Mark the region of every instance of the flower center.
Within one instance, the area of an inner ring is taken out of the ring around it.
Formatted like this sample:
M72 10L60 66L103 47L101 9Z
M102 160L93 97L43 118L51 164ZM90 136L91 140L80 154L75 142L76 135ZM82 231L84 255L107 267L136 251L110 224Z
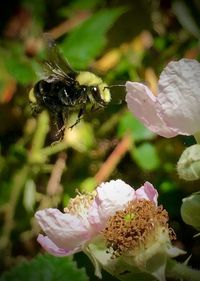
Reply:
M175 234L173 230L168 227L168 214L166 210L164 210L162 206L157 206L151 201L142 199L142 200L133 201L128 204L127 208L123 210L117 211L115 215L108 220L106 228L103 230L103 234L107 242L108 251L112 253L112 258L118 257L123 254L136 254L139 250L143 249L144 250L148 248L149 244L157 240L158 233L166 233L167 238L171 239L175 239Z
M95 196L95 195L94 191L93 193L85 194L78 193L78 194L75 198L71 198L69 202L67 207L64 208L64 212L76 215L81 215L79 216L85 217L87 214L89 208Z

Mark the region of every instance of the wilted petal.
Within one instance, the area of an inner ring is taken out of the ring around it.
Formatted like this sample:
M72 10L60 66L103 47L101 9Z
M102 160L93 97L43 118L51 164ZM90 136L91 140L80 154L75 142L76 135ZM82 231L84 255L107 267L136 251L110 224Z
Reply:
M78 247L90 238L91 234L89 224L85 223L81 218L67 213L63 213L56 209L49 208L36 212L35 216L37 217L38 222L43 230L47 235L57 246L57 247L72 250Z
M172 127L180 134L191 135L199 131L200 129L200 78L200 63L195 60L187 59L182 59L178 62L173 61L168 64L161 74L159 81L159 89L158 102L161 106L161 110L160 113L167 124Z
M96 226L96 230L100 231L105 224L108 218L109 217L113 215L117 210L119 210L125 206L130 201L134 200L135 198L135 192L133 188L121 180L112 180L112 181L105 183L101 184L96 190L97 194L93 203L89 211L89 220L91 224Z
M144 199L152 201L157 205L158 192L157 191L151 183L147 182L145 182L143 186L142 186L138 189L137 189L135 193L136 193L137 200L138 199Z
M44 236L41 234L39 234L37 240L44 249L49 253L55 256L66 256L71 255L81 250L81 248L79 247L72 250L68 250L63 248L59 248L55 243L46 236Z
M177 133L167 125L163 119L160 115L157 108L158 106L157 102L157 98L153 94L148 87L141 83L133 82L128 82L130 81L126 82L126 100L128 108L144 125L152 131L162 136L167 137L172 137L176 135L177 135Z

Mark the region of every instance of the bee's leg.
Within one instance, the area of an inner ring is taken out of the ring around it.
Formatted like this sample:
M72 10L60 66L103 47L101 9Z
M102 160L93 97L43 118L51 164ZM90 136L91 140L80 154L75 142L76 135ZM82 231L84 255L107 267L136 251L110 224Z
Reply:
M93 103L93 105L89 97L88 95L87 100L87 102L91 104L92 104L91 109L89 109L93 112L94 112L100 109L101 107L102 106L97 106L97 103Z
M80 122L81 118L85 112L86 105L84 103L83 107L80 108L77 119L73 125L69 127L71 129L75 126Z
M96 106L96 104L93 104L91 108L92 113L93 112L97 111L103 107L101 106Z
M39 105L33 104L35 103L30 102L30 106L31 110L33 116L35 117L40 113L42 112L43 108Z
M67 121L69 117L69 110L67 109L64 110L64 108L62 112L63 126L62 125L61 130L65 130L65 126L66 127L65 125L67 124Z
M63 140L64 136L65 125L63 117L61 112L58 113L54 115L51 115L50 121L51 125L51 136L53 140L55 140L54 144L55 143L59 142Z

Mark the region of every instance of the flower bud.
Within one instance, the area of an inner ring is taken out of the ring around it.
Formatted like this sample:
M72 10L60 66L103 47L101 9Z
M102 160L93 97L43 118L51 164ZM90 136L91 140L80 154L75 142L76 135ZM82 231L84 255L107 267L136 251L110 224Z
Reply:
M177 164L177 171L179 175L180 178L189 181L196 180L200 178L200 146L199 144L195 144L185 149L180 158Z
M183 201L181 208L181 214L183 219L185 223L191 225L198 230L200 230L200 215L199 217L200 211L200 192L197 192L188 197L184 198Z

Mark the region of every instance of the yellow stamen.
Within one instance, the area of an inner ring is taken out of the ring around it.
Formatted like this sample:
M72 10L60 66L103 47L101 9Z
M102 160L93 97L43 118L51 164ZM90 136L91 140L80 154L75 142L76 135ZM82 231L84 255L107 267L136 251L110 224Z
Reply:
M150 245L148 244L156 241L158 233L164 233L164 237L171 239L175 239L175 235L173 231L168 227L168 214L166 210L164 210L162 206L157 207L153 202L146 200L139 200L130 202L126 209L118 211L115 215L110 218L105 229L104 228L103 234L106 239L107 243L108 251L112 253L112 258L119 256L123 254L128 255L136 254L140 249L144 250Z

